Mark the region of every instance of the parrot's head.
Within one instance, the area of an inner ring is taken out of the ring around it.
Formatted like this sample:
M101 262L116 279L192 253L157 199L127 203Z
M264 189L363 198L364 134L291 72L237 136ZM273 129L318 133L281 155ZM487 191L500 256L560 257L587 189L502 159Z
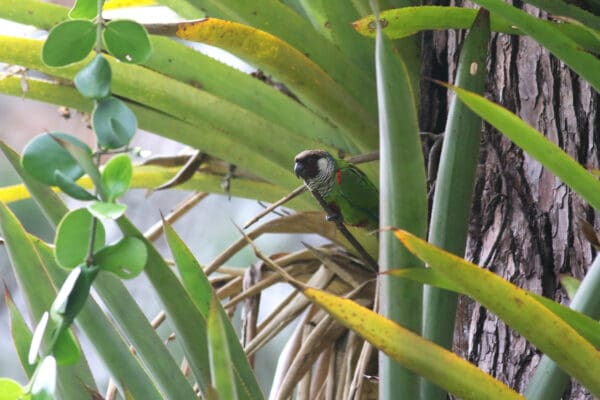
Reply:
M334 178L337 168L337 164L335 160L328 152L321 150L306 150L296 155L295 160L294 171L297 177L302 178L310 189L315 190L322 196L326 196L332 188L335 180Z

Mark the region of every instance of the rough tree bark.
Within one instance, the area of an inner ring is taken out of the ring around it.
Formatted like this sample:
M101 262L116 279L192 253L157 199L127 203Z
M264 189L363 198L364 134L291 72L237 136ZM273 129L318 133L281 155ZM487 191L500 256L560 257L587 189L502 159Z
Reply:
M495 272L519 286L566 304L569 300L559 281L561 273L582 279L596 253L581 232L578 218L599 222L592 209L560 181L489 125L485 124L466 258ZM583 165L598 168L600 154L600 96L573 72L530 38L494 34L490 44L486 97L514 112L557 144ZM522 392L541 357L538 351L486 309L465 299L461 299L455 339L455 350L484 370ZM423 50L425 64L424 75L444 80L454 76L460 46L465 32L436 32L425 35ZM446 97L430 84L425 82L422 89L422 131L442 132L446 114ZM564 394L563 399L592 399L591 395L574 381ZM538 17L547 18L546 14L535 8L515 1L515 5ZM463 5L463 1L455 0L451 5ZM445 2L436 1L437 5L450 5Z

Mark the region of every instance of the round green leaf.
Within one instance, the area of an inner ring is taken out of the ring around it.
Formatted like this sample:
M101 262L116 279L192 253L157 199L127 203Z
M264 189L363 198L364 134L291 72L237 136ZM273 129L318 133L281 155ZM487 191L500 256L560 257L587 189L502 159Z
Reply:
M52 136L62 139L80 148L91 156L92 151L86 144L74 137L63 133L55 132L40 134L30 141L24 149L22 159L22 166L28 173L38 180L49 185L59 185L54 171L60 171L64 177L74 181L83 175L83 171L75 160L66 149L54 140Z
M115 220L122 216L126 212L127 206L123 204L102 202L94 202L87 206L90 213L97 218Z
M59 67L68 65L83 60L92 50L96 41L96 25L92 22L88 20L69 20L61 23L52 28L42 48L42 59L45 64L52 67Z
M70 10L68 16L72 19L80 18L92 20L97 16L97 0L76 0L75 4Z
M131 140L137 129L137 121L132 111L119 99L113 97L109 97L99 101L94 110L92 116L92 125L97 137L99 143L101 147L109 149L116 149L127 145Z
M126 193L129 188L133 172L132 163L130 157L126 154L120 154L110 159L106 164L102 172L102 180L104 189L108 197L108 201L111 202Z
M91 233L93 216L87 209L81 208L67 213L60 223L57 229L55 241L55 257L58 263L64 268L71 269L85 262L87 256ZM96 227L94 250L97 250L103 247L105 242L105 231L103 225L98 220Z
M8 378L0 378L0 400L9 400L24 399L25 397L23 388L21 387L19 383L15 381Z
M98 54L91 62L78 72L74 79L74 82L77 89L84 97L95 99L103 98L108 96L110 92L111 82L111 69L109 63L102 55Z
M127 279L137 276L143 269L147 260L147 250L143 241L133 237L125 237L115 244L104 248L94 255L94 262L101 270L112 272L122 278Z
M148 59L151 53L151 46L147 31L143 26L136 22L128 20L116 20L108 22L102 34L103 42L107 50L114 56L122 61L132 63L142 63Z

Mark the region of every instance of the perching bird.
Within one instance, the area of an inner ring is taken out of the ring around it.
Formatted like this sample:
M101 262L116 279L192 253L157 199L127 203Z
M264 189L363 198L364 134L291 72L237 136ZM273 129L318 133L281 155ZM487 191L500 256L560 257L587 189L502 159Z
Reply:
M322 150L306 150L295 156L294 171L297 177L302 178L309 189L318 193L328 205L332 214L327 215L327 220L333 220L341 218L346 223L350 225L364 227L368 229L379 229L379 193L377 189L364 173L351 163L335 158L327 152Z

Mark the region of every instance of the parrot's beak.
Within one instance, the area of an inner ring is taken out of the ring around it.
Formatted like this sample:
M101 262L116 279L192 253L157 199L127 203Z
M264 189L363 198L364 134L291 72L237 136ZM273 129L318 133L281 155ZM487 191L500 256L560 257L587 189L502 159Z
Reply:
M303 164L298 162L295 162L294 169L295 175L299 178L303 177L304 171L305 169Z

